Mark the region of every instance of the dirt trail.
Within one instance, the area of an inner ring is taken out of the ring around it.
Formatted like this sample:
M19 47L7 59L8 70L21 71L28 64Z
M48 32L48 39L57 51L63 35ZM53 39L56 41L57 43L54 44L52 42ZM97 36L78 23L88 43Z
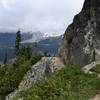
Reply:
M89 71L98 64L100 64L100 61L96 61L94 62L93 62L83 67L83 71L86 73L94 74L92 73L94 72ZM89 100L100 100L100 93L98 94ZM100 77L100 74L98 74L98 77Z
M97 94L96 96L89 100L100 100L100 94Z
M51 59L53 65L58 69L64 68L66 66L64 64L59 57L52 57L52 61Z
M100 61L96 61L94 62L93 62L83 67L84 72L87 73L94 67L99 64L100 64Z

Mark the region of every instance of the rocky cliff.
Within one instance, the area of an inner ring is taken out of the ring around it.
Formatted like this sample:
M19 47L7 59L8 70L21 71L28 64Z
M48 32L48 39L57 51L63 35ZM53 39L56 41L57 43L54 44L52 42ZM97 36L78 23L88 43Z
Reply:
M85 0L83 7L80 13L75 16L72 24L68 26L67 30L66 30L64 35L63 42L62 42L59 50L59 54L62 59L63 59L66 64L78 64L82 66L86 65L86 64L90 63L95 60L100 60L100 0Z

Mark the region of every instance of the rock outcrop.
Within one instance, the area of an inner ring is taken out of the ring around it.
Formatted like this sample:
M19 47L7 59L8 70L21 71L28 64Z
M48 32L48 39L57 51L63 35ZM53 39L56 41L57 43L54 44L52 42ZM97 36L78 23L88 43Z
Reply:
M49 77L49 75L57 69L58 70L64 67L64 65L61 61L60 58L54 57L43 57L38 63L32 66L32 68L28 71L19 85L17 90L16 90L7 96L5 100L13 100L13 98L18 92L23 91L29 88L39 80L44 77Z
M85 0L83 7L83 8L80 13L75 16L72 24L70 25L69 26L65 32L64 36L63 41L61 44L59 51L59 54L63 61L67 64L77 64L83 66L88 64L96 60L100 60L100 0Z

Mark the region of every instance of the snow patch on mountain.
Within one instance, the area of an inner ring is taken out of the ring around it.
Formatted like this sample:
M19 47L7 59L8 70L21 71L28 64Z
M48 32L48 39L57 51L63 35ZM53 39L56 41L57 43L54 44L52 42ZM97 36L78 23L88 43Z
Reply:
M21 42L24 43L29 43L38 42L42 40L44 40L49 37L56 37L61 36L63 32L58 33L54 32L48 33L42 33L39 31L37 32L31 32L28 34L32 34L32 38Z
M63 35L63 32L52 32L48 33L44 33L44 37L55 37Z
M30 34L33 36L29 39L21 42L24 43L30 43L35 42L39 42L39 41L44 39L44 33L42 33L38 31L39 32L31 32L28 34Z

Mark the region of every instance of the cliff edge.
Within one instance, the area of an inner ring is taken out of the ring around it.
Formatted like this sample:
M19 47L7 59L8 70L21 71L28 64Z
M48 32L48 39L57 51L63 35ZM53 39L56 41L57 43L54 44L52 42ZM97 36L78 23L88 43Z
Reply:
M59 54L62 59L65 62L63 63L70 64L77 64L83 66L88 64L96 60L100 60L100 16L99 18L100 14L100 0L85 0L83 7L80 13L75 16L72 24L68 26L67 30L65 32L64 37L59 50Z

